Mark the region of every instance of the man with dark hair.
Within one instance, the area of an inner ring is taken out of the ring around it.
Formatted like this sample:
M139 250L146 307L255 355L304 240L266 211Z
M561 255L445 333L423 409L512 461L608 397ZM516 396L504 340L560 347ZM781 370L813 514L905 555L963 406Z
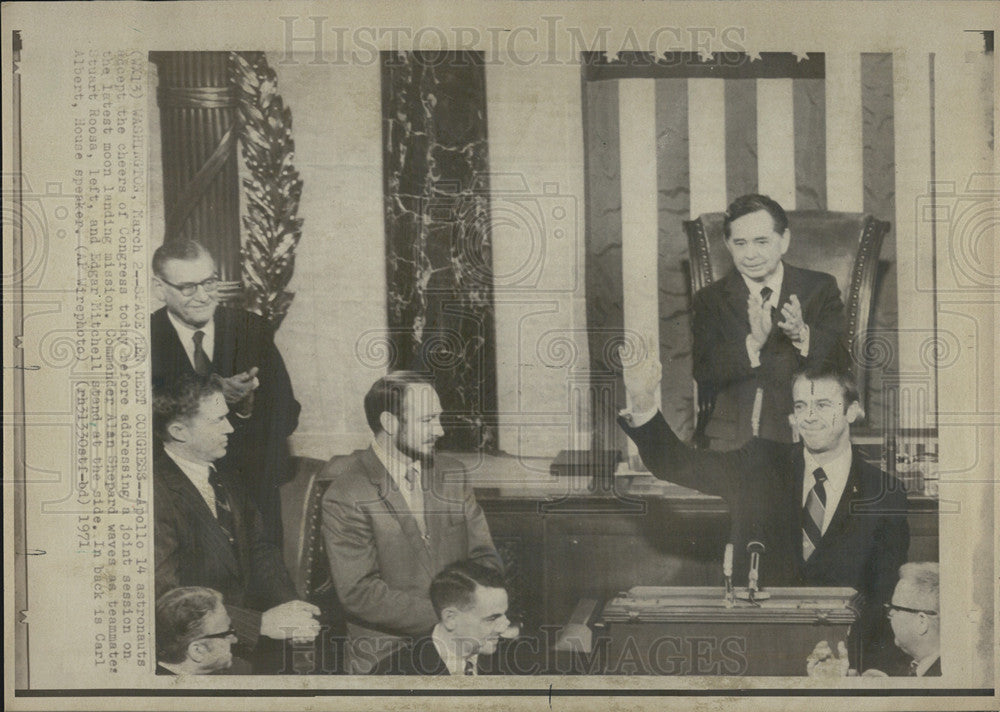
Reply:
M418 639L411 645L401 649L381 661L374 674L423 675L470 675L489 674L491 669L481 664L480 656L493 655L502 637L510 636L513 629L507 615L508 597L502 575L497 571L470 561L461 561L447 567L431 580L430 599L438 621L429 635Z
M850 424L863 414L850 375L823 369L799 371L792 382L793 418L803 441L792 445L755 437L738 450L726 452L695 450L681 443L655 406L661 371L659 363L648 359L625 368L625 384L631 398L632 411L621 415L620 425L636 444L643 462L655 476L725 499L730 505L735 549L734 573L736 580L746 580L749 560L745 545L753 539L765 545L759 578L765 586L848 586L857 589L863 601L858 628L863 666L873 666L886 645L881 606L890 600L899 567L906 559L909 542L906 493L899 482L866 462L850 443Z
M735 269L693 296L693 374L699 388L699 402L715 398L715 405L705 433L716 450L737 447L754 435L787 443L793 440L788 420L792 410L790 387L792 374L801 366L827 364L839 369L846 366L846 324L844 309L835 279L827 274L799 268L782 262L790 241L787 217L780 204L765 195L751 194L735 199L724 216L725 244L733 259Z
M213 589L202 587L182 587L168 591L157 600L155 609L157 674L172 675L192 674L196 675L216 673L230 668L233 664L232 645L236 642L237 637L223 603L222 595Z
M331 480L322 502L322 526L332 577L340 603L348 614L346 658L349 672L366 673L405 642L405 638L425 634L438 621L428 594L432 577L449 564L467 557L497 570L503 570L484 516L465 477L461 463L435 454L435 443L442 434L440 401L431 382L414 372L400 371L379 379L365 396L364 407L374 436L370 448L330 460L320 477Z
M257 509L245 494L239 481L231 477L223 466L216 466L224 457L231 428L221 379L215 375L205 378L190 373L153 391L153 429L164 448L154 461L154 573L157 597L183 586L210 587L224 595L228 611L239 633L240 643L252 649L261 635L276 640L312 640L319 630L317 607L299 600L276 545L263 536Z
M219 375L234 430L227 461L239 476L261 512L264 535L280 546L282 538L278 487L294 475L286 440L296 427L300 409L269 324L256 314L217 305L219 280L214 259L205 247L191 240L167 240L155 251L152 262L154 294L166 304L151 316L152 387L174 382L183 374Z

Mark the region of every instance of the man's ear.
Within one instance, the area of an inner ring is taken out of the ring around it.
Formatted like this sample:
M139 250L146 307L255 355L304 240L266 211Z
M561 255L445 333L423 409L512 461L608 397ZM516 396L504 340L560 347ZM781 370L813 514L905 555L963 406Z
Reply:
M201 663L209 652L205 641L199 640L190 642L187 649L187 657L194 662Z
M455 606L449 606L442 609L440 617L441 622L445 629L449 631L449 632L454 630L456 626L456 618L459 611Z
M154 295L159 301L164 302L166 301L165 296L165 289L164 285L158 276L154 275L152 282L152 287Z
M180 420L176 420L167 426L167 431L173 441L180 442L186 442L187 438L188 429L185 423L181 422Z
M864 412L858 401L853 401L847 408L845 414L845 418L848 423L852 424L857 420L864 417Z
M380 423L383 430L390 435L395 435L398 429L399 418L387 411L383 411L380 415Z
M782 235L780 239L781 253L783 255L787 252L790 242L790 231L786 228Z

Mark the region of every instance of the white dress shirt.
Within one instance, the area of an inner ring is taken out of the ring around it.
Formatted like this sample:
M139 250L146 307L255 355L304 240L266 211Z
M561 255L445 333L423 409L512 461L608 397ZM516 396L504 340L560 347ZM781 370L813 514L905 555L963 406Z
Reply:
M939 653L928 656L917 662L915 673L916 676L924 676L927 671L939 658L940 654Z
M194 335L196 331L202 331L204 335L202 347L209 361L213 361L214 349L214 317L203 326L197 329L190 326L181 321L168 311L168 318L175 330L193 368L194 366Z
M465 676L465 669L466 661L471 661L472 665L472 676L478 675L477 665L478 653L466 658L460 657L451 649L440 630L441 624L436 624L432 632L432 641L439 655L446 666L450 675L461 676Z
M804 450L805 465L804 469L801 502L804 508L809 494L815 484L813 473L817 467L822 467L827 477L824 487L826 498L824 517L821 533L825 533L835 513L849 478L852 462L852 452L849 448L835 459L823 465L819 465L812 454L808 450Z
M399 490L408 508L415 518L422 534L426 535L426 529L422 485L422 469L420 461L411 459L393 448L388 452L380 445L377 438L372 438L372 447L375 454L387 471ZM407 481L406 474L413 470L413 483Z

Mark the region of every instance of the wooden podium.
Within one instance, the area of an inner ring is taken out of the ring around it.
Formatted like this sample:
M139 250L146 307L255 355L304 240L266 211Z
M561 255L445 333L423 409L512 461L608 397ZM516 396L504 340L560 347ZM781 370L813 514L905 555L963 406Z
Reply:
M700 675L764 675L805 676L806 658L820 640L828 640L835 651L838 641L845 640L857 614L850 604L856 592L851 588L774 588L767 591L771 597L754 604L738 599L728 608L722 587L648 587L638 586L606 603L597 627L605 629L596 637L607 640L605 674Z

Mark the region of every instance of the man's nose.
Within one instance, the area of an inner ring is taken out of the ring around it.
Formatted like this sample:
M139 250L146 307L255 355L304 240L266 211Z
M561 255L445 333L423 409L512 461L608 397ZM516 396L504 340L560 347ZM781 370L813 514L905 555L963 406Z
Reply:
M224 424L224 434L229 434L234 432L234 428L227 417L223 420Z

